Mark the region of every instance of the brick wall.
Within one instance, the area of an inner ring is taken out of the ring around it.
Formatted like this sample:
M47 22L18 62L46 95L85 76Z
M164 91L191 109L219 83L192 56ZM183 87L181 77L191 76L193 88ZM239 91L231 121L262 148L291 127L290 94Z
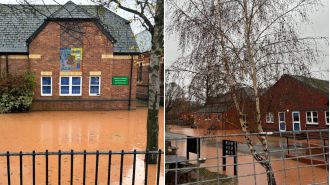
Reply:
M0 73L1 75L5 75L7 72L7 67L9 68L8 69L9 74L21 74L27 71L28 71L29 67L28 59L28 55L8 55L8 67L7 65L6 62L6 55L0 55Z
M82 96L59 96L60 65L60 49L61 45L60 36L60 25L55 22L49 22L46 26L33 40L29 46L29 53L39 55L42 57L30 59L30 68L36 75L35 100L33 104L33 110L100 110L123 109L128 109L129 95L129 91L130 85L120 86L112 85L112 76L130 76L131 63L131 59L129 55L121 56L117 56L113 54L113 45L109 40L97 27L93 22L84 22L80 23L84 29L82 52L82 63L81 67L82 77ZM101 72L101 83L100 96L89 96L89 77L91 71L96 71ZM52 96L41 96L40 82L42 70L52 72ZM135 104L136 80L132 80L131 99L131 108L135 109ZM136 66L133 66L132 79L136 79Z
M150 55L149 53L146 53L139 55L139 58L137 68L138 72L140 70L139 67L140 63L142 63L142 79L140 82L136 77L137 84L136 95L137 99L144 100L148 100L148 95L149 71L150 59ZM159 75L160 81L160 103L163 104L164 92L164 65L163 56L160 65Z
M299 111L300 113L301 130L312 129L317 129L328 128L328 125L325 125L325 111L328 110L328 105L325 104L329 101L328 95L318 90L304 84L296 80L289 76L284 76L273 86L271 87L261 99L261 107L263 116L262 119L263 128L267 131L279 131L279 127L278 112L285 112L286 130L291 131L293 126L292 121L292 111ZM306 111L318 111L318 125L306 125ZM265 116L267 112L273 112L274 116L274 123L266 123L266 116Z

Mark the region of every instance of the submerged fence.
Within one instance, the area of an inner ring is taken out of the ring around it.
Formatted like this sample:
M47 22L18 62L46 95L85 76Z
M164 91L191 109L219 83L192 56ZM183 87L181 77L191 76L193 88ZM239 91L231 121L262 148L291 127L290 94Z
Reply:
M198 184L217 185L222 184L226 185L239 184L248 185L267 184L267 173L260 163L266 161L258 161L251 155L251 151L246 142L246 137L251 138L254 148L254 153L263 156L266 154L270 156L268 161L272 166L272 171L267 172L275 174L276 184L329 184L329 177L328 172L329 162L328 158L329 154L328 130L307 130L303 131L295 132L290 131L284 132L272 132L240 134L230 134L212 135L196 137L173 133L166 134L166 147L165 145L166 160L165 177L167 185L173 185L183 184L187 185ZM268 150L265 151L259 141L257 136L265 136L268 142Z
M144 174L142 178L143 184L147 185L150 178L153 180L149 184L160 184L160 178L161 164L163 152L161 150L157 151L128 151L114 152L110 151L104 152L99 151L93 152L89 152L85 151L81 152L77 152L72 150L69 152L64 152L60 150L57 152L50 152L47 150L44 152L24 152L14 153L8 152L4 153L0 153L0 166L0 184L21 184L19 185L28 184L59 184L57 185L66 184L96 184L132 184L142 184L140 178L140 183L136 181L137 175L135 174L139 173L139 178ZM150 155L158 155L157 164L151 165L147 165L147 162ZM100 179L101 174L105 179ZM103 174L99 173L102 168ZM64 179L67 175L70 178ZM152 171L148 170L153 167ZM123 174L125 170L127 173Z

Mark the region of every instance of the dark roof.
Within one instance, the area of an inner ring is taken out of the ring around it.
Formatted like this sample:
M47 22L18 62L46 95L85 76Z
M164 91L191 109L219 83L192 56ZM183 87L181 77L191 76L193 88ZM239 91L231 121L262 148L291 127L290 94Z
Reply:
M27 40L44 22L47 18L56 19L96 19L107 32L113 37L116 42L114 44L114 53L140 53L132 31L128 21L109 10L101 6L95 5L77 5L70 1L63 5L32 5L33 7L26 5L16 5L0 4L0 53L4 52L8 53L13 52L28 52L27 45Z
M288 75L302 83L304 83L304 84L319 90L323 92L328 94L329 92L329 81L313 78L309 77L301 76Z
M206 105L206 106L202 108L195 112L200 113L221 113L225 112L234 105L231 103L227 104L220 104Z

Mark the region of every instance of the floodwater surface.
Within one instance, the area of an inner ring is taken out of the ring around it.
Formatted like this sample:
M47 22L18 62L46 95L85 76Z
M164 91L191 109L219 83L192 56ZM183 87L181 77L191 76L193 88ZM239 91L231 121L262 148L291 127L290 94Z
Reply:
M127 151L145 151L146 143L146 128L147 108L139 108L136 110L128 111L124 110L116 111L35 111L28 113L4 114L0 115L0 154L7 151L14 152L33 152L31 151L42 152L48 150L52 152L60 150L63 151L83 151L83 150L95 152L97 150L105 152L110 150L114 152ZM133 155L125 155L124 159L123 184L132 184L133 159ZM98 179L99 184L107 184L107 174L108 156L101 155L99 160ZM74 157L74 184L82 184L83 155ZM57 165L58 160L57 156L49 156L49 184L57 184L57 178L58 174ZM37 184L44 184L45 176L45 156L37 156L36 161ZM144 162L144 155L137 155L136 163L137 165L135 180L136 184L143 184L145 167ZM31 157L25 156L23 159L23 176L24 184L31 184L32 180ZM86 184L93 184L95 177L95 156L87 156L87 163ZM111 169L111 182L119 183L120 155L113 155ZM68 184L70 179L69 175L70 169L70 155L62 156L62 184ZM12 184L19 184L19 162L18 157L11 157L11 176ZM163 139L164 135L163 120L163 109L161 108L159 114L159 148L163 150ZM157 165L148 165L148 184L155 184ZM4 157L0 157L0 176L7 176L6 165L6 161ZM7 184L6 177L0 178L0 184ZM160 185L164 179L163 167L161 172Z
M236 137L220 137L228 135L241 133L239 130L228 130L226 131L216 131L212 134L219 136L217 139L213 138L206 138L200 141L201 143L201 158L209 158L200 166L206 168L210 171L228 175L229 176L233 176L233 163L234 165L233 157L227 157L227 162L228 166L226 171L222 171L222 147L215 144L221 142L222 139L236 140L238 143L238 174L239 178L237 179L236 184L241 185L262 185L267 184L267 177L265 173L265 169L249 154L248 150L244 151L240 148L246 147L244 137L234 136ZM293 159L284 159L279 156L272 156L271 159L274 172L277 184L284 185L295 185L324 184L328 184L328 170L323 168L300 162ZM200 129L193 129L185 127L175 126L167 126L166 132L180 134L176 137L180 138L185 135L192 136L203 136L209 134L206 130ZM170 143L178 148L177 154L181 156L186 156L186 144L185 140L174 140ZM283 141L277 137L268 138L270 147L281 147ZM196 155L190 153L190 159L196 159Z

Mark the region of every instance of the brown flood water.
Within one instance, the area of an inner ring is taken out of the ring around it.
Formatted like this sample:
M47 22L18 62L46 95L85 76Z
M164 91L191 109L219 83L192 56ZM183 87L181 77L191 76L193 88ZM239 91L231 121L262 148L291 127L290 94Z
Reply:
M288 159L282 160L279 158L272 157L272 164L277 184L296 185L321 184L328 184L328 170L318 167L312 167L307 164ZM265 171L263 167L257 163L253 164L244 164L245 163L253 163L254 159L249 155L239 152L238 155L245 155L243 156L238 156L238 164L243 164L238 167L238 175L243 177L239 177L237 184L240 185L262 185L267 184L267 178L265 174L263 174ZM171 125L167 129L169 132L193 136L200 136L205 135L207 131L200 129L185 128ZM205 139L201 147L201 157L211 158L219 156L220 157L222 153L222 149L220 146L217 152L216 146L210 146ZM186 149L186 143L182 141L176 142L172 141L172 146L177 146L179 155L185 156L186 154L185 147ZM222 171L222 167L218 167L208 168L208 170L233 176L233 167L229 166L226 171ZM202 166L214 166L218 163L222 165L221 159L218 161L216 159L207 160ZM221 135L238 133L241 131L235 130L228 130L226 131L218 131L212 134ZM269 144L275 146L281 143L278 138L274 137L269 138ZM244 143L244 139L239 137L231 138L226 139L236 140L240 143ZM233 165L233 157L228 157L226 164ZM190 154L191 159L195 159L197 155ZM253 175L258 174L260 175Z
M110 150L118 152L122 150L131 151L135 149L139 151L144 151L146 144L146 128L147 108L139 108L136 110L126 111L36 111L28 113L6 114L0 115L0 152L17 152L21 151L26 152L31 152L34 150L39 152L47 150L52 151L69 151L72 149L75 151L81 151L85 150L90 151L108 151ZM36 159L36 184L45 184L45 156L37 156ZM132 155L125 155L124 160L123 184L132 184ZM83 164L83 156L75 156L74 161L74 184L82 184ZM107 171L108 157L101 155L99 161L99 169L98 184L102 185L107 183ZM57 156L49 156L49 184L57 184L58 169L57 160ZM86 184L94 184L95 174L95 156L87 156L87 163ZM24 166L23 171L23 178L24 184L32 184L32 176L31 157L24 157L23 162ZM70 176L70 156L62 156L62 184L69 184ZM112 156L111 183L118 184L119 179L120 155ZM136 184L144 184L144 155L137 155ZM19 161L18 157L11 157L11 174L12 184L19 184ZM4 157L0 157L0 185L7 184L6 161ZM163 139L164 135L163 118L163 108L161 108L159 114L159 148L163 149ZM155 184L157 165L149 165L148 169L149 173L148 184ZM164 182L163 166L161 172L160 185ZM164 156L162 157L162 165Z

